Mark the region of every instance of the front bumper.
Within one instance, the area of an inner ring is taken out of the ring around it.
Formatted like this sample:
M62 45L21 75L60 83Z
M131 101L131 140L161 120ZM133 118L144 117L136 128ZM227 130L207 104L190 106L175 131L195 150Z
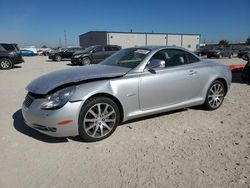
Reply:
M22 113L26 124L30 127L44 134L55 137L61 137L76 136L79 134L78 131L78 117L83 101L73 102L69 102L65 104L62 108L54 110L44 110L40 109L41 104L45 101L42 99L35 99L29 107L28 107L24 104L23 103L22 109ZM62 125L59 125L58 123L66 120L70 120L70 123Z
M76 58L72 57L71 59L71 63L74 65L80 65L82 61L82 59L80 58Z
M54 59L55 56L53 55L49 55L48 58L50 59Z

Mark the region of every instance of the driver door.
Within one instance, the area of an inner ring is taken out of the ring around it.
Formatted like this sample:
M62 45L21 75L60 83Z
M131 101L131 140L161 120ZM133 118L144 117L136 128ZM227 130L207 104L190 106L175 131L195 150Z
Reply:
M197 92L196 85L197 73L198 73L194 65L195 64L189 64L186 56L185 51L173 49L166 49L156 53L151 59L159 59L165 61L165 68L156 68L153 72L145 70L141 77L139 86L140 106L142 110L147 110L156 108L165 107L181 103L186 101L194 97L194 93ZM199 59L196 58L198 63Z

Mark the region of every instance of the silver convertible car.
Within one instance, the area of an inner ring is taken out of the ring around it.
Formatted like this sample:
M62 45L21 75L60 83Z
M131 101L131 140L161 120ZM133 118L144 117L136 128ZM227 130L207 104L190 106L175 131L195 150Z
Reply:
M132 119L168 111L199 105L203 105L209 110L214 110L220 107L223 102L224 97L228 91L230 86L232 77L231 72L227 66L210 61L200 59L192 53L182 48L172 47L152 47L145 46L124 49L114 54L99 64L80 67L71 68L54 72L41 76L30 83L26 88L28 92L23 104L22 111L26 124L32 128L50 136L63 137L80 135L81 138L89 142L101 140L110 136L119 124Z

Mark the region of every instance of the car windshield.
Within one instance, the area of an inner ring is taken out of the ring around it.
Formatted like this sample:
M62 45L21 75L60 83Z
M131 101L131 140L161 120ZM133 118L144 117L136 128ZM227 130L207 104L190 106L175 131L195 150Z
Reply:
M129 49L124 49L115 53L115 54L104 60L101 64L108 65L119 66L131 68L135 68L136 66L140 64L150 51L151 50L146 49L136 48L127 48Z

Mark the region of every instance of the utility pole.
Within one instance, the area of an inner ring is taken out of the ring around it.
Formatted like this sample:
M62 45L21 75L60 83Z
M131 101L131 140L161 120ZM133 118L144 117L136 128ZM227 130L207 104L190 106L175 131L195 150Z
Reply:
M65 45L65 49L67 46L67 41L66 30L64 28L64 35Z

